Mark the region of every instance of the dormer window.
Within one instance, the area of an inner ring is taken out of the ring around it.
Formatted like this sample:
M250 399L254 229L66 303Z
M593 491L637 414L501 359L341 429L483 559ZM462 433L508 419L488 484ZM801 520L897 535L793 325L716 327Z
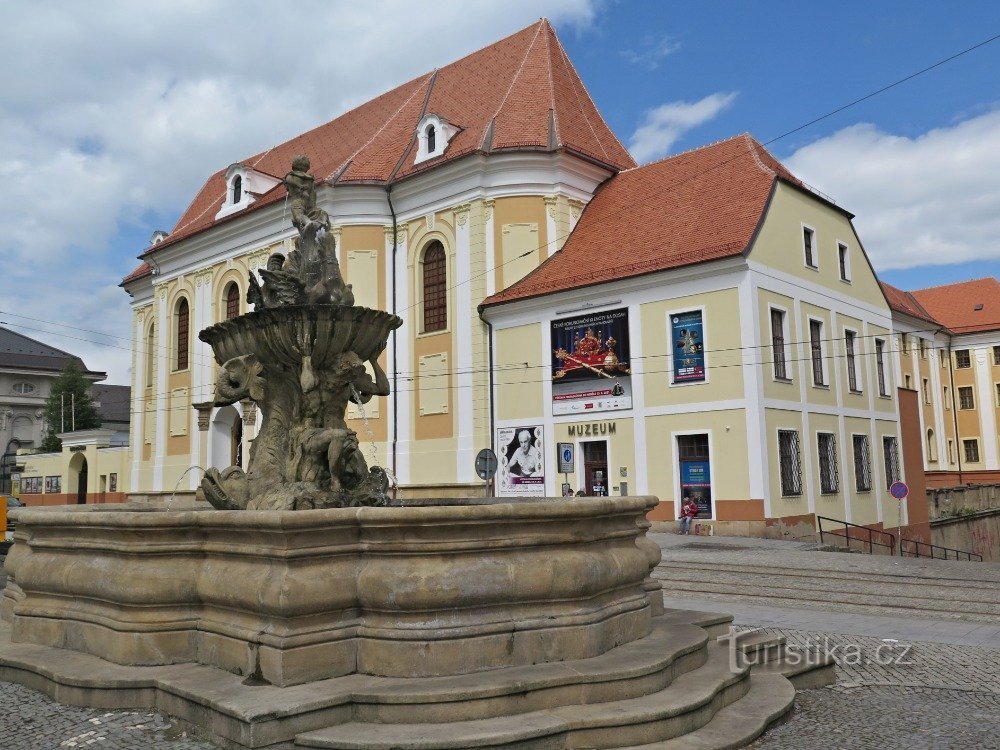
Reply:
M255 201L256 197L265 193L273 188L281 182L279 178L254 170L238 163L230 166L226 171L223 177L225 181L225 197L221 207L215 217L217 220L235 212L245 209Z
M435 114L429 112L420 121L417 126L417 152L414 160L415 164L435 158L444 154L452 138L459 132L460 128L452 125L446 120Z

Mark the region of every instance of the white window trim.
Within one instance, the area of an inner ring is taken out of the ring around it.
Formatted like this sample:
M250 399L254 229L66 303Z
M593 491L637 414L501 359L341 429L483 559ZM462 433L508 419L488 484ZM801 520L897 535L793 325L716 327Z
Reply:
M976 437L965 437L961 438L961 449L964 462L970 464L979 464L983 463L983 453L981 449L980 440L978 436ZM966 443L971 442L976 443L976 451L979 459L975 461L969 460L966 456Z
M851 284L853 276L851 266L851 247L849 243L842 240L836 239L837 253L838 275L842 283ZM844 274L847 276L840 276L840 248L846 249L844 267Z
M683 492L681 484L679 446L678 437L692 435L707 435L708 445L708 458L710 469L710 480L712 513L710 518L697 520L702 521L717 521L718 497L716 492L717 486L715 478L716 468L714 460L713 439L713 431L709 428L704 429L698 429L671 431L671 440L673 451L673 461L672 472L674 476L673 485L675 493L675 516L679 517Z
M414 158L414 164L418 164L443 155L454 136L459 132L459 128L452 125L445 119L433 113L426 113L416 126L417 146L417 152ZM433 151L429 151L427 147L427 131L429 126L433 126L435 130L435 147Z
M849 433L851 440L851 462L854 473L853 489L856 494L867 494L872 493L875 485L875 469L872 454L872 446L871 435L867 433L857 433L853 432ZM854 439L857 437L862 437L866 439L868 451L868 463L867 467L868 477L868 485L866 489L859 489L858 485L856 469L857 469L857 463L854 451Z
M771 319L771 310L776 310L782 312L783 316L782 321L782 332L785 368L785 378L776 377L774 370L774 361L771 362L771 377L774 382L783 383L789 383L794 382L792 362L792 352L790 338L790 311L785 307L781 305L768 303L768 327L770 334L770 340L772 352L771 356L773 361L773 329Z
M859 345L861 338L858 331L852 328L844 327L842 330L845 349L845 369L847 373L847 380L848 392L854 395L860 395L864 393L858 362L860 356ZM850 371L852 364L847 354L847 333L853 334L854 340L853 368L854 372L855 389L850 389Z
M877 336L873 338L873 372L875 383L875 391L878 398L887 399L891 400L891 390L892 386L891 375L889 368L891 362L887 360L887 348L886 350L887 337L879 337ZM878 367L879 343L881 343L883 383L879 379ZM884 384L884 393L881 391Z
M822 496L834 497L841 494L842 479L840 474L842 461L839 460L839 452L837 448L837 433L829 430L815 430L815 440L817 463L817 474L819 493ZM833 459L836 469L834 478L836 483L836 488L830 492L823 489L822 456L820 441L820 435L829 435L833 440Z
M710 380L709 350L705 343L708 339L706 319L706 306L698 306L679 308L666 312L666 330L669 344L668 353L668 362L667 379L669 388L699 386L708 384ZM688 382L674 382L675 370L674 364L675 356L675 349L672 332L672 316L677 314L699 312L701 316L703 336L702 341L704 361L705 376L704 380Z
M800 241L802 242L803 260L804 267L814 271L818 271L820 267L819 258L819 250L818 233L814 227L801 222L800 235ZM813 263L811 266L807 261L805 250L805 230L809 230L812 234L812 257Z
M778 486L779 496L783 498L796 498L806 496L807 494L805 486L806 479L802 441L802 431L797 428L790 428L778 426L775 432L776 444L776 456L778 460ZM781 432L790 432L795 433L797 437L798 487L798 492L786 494L781 479Z
M808 340L807 341L808 350L810 355L808 361L809 363L810 381L812 387L827 390L831 387L827 363L828 354L826 337L825 332L827 325L826 321L822 318L811 315L807 315ZM812 346L812 322L816 322L820 324L820 336L819 340L821 356L821 366L823 378L823 383L817 384L813 375Z

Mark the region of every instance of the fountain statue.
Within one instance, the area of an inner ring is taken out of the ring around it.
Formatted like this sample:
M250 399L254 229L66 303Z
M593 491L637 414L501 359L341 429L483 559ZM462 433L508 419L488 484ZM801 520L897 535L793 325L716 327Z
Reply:
M346 425L345 414L349 400L362 406L374 396L387 396L390 391L389 381L378 360L392 331L403 323L397 315L355 306L352 288L342 280L328 214L316 205L315 185L306 156L297 156L284 182L290 198L292 222L299 234L288 257L274 252L261 272L262 286L251 271L247 298L255 311L204 329L198 336L211 346L220 365L213 403L221 407L247 398L259 405L264 416L260 432L252 444L247 472L238 467L208 470L201 484L202 497L218 509L289 510L380 505L387 503L388 476L383 468L367 466L355 432Z

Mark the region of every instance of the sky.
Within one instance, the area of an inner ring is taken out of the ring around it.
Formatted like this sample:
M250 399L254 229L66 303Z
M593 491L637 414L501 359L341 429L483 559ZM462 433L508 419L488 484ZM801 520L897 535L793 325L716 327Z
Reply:
M853 213L860 237L881 279L909 290L1000 273L1000 38L839 112L839 108L1000 34L1000 2L796 2L568 0L439 0L431 5L403 0L302 0L285 8L268 0L175 0L113 1L42 0L0 3L0 46L7 60L0 75L0 324L82 357L89 368L108 372L108 383L129 384L129 297L119 286L156 229L169 229L212 172L308 130L407 80L447 63L548 16L579 73L610 126L641 164L747 131L762 142L800 178Z

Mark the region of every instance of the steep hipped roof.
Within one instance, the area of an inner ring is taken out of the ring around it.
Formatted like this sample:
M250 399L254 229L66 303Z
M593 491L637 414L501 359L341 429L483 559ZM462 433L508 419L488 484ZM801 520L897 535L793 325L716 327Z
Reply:
M94 384L90 390L102 422L115 422L128 424L130 418L130 398L131 390L130 386L118 385Z
M483 301L484 306L492 305L742 254L747 249L764 212L775 180L779 178L801 187L802 183L749 135L745 134L617 174L603 185L585 209L564 247L522 280Z
M74 361L87 376L98 376L102 379L106 377L105 373L88 370L82 360L74 355L6 328L0 326L0 367L4 367L57 372L63 369L70 361Z
M245 167L280 178L288 172L292 158L300 153L310 157L312 174L333 184L386 183L422 172L474 152L491 153L522 150L567 150L616 170L634 166L634 161L601 117L548 20L543 20L444 67L410 81L306 133L241 161ZM145 252L152 252L211 227L226 195L225 165L207 181L165 240ZM414 165L416 126L425 113L434 113L459 129L442 156ZM279 184L244 210L218 220L225 221L285 198L285 188ZM124 279L123 284L150 273L145 263Z
M911 294L933 318L953 333L958 334L1000 330L1000 283L996 278L988 277L979 279L945 285L915 291Z
M880 282L884 294L891 310L939 325L937 320L919 303L912 293L897 288L885 282Z

